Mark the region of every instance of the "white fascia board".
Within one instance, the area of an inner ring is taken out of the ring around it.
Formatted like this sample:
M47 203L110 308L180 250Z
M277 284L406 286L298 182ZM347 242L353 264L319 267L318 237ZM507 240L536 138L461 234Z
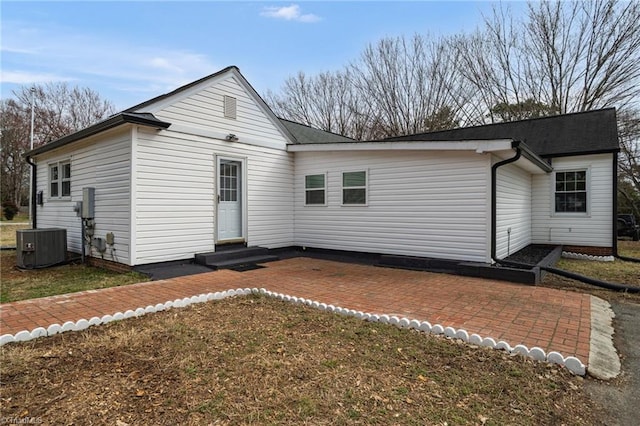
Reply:
M227 72L212 76L191 87L190 87L172 95L160 99L150 104L132 111L138 113L150 113L155 114L169 106L193 95L209 87L214 85L218 82L229 78L230 70Z
M512 139L498 139L494 140L472 140L450 141L399 141L377 142L349 142L329 143L307 144L295 144L286 146L289 152L316 152L339 151L370 151L393 150L457 151L474 151L478 153L512 150Z
M155 114L169 106L204 90L226 79L235 77L236 81L242 86L249 95L262 109L282 135L289 143L294 143L295 139L287 129L280 121L269 107L242 74L235 68L231 68L225 72L210 77L191 87L173 95L165 98L146 106L136 109L137 113L148 112Z

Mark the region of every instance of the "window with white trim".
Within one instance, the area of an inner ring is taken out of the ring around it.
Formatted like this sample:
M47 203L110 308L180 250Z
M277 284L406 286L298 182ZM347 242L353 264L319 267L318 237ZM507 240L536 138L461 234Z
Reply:
M356 171L354 172L343 172L342 177L342 205L366 205L367 201L367 171Z
M71 166L69 161L62 161L64 162L53 163L49 165L49 194L50 198L56 198L71 197Z
M326 174L316 174L314 175L305 175L305 205L326 205Z
M587 170L577 170L575 171L564 171L555 173L555 213L587 213Z

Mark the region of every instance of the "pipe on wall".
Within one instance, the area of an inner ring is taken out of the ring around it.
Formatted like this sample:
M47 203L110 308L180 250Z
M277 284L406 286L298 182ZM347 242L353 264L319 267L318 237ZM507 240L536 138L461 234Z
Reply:
M26 162L33 168L32 172L31 191L31 204L29 207L32 213L32 228L37 230L37 199L36 195L37 189L37 164L33 162L31 157L27 155Z

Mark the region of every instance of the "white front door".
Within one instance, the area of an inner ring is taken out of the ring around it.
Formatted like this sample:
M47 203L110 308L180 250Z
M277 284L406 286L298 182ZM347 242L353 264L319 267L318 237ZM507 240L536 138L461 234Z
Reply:
M243 239L243 231L242 227L243 219L242 201L243 197L242 190L242 161L218 158L218 218L217 223L218 241Z

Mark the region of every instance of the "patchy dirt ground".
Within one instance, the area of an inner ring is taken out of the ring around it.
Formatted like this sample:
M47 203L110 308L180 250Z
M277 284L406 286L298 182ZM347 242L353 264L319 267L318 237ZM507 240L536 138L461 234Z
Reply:
M581 425L598 423L600 410L585 396L583 379L570 375L566 370L493 350L477 348L441 338L377 323L369 323L253 295L172 310L89 329L80 333L67 333L26 343L5 345L0 350L2 356L0 397L2 418L37 418L44 424L130 424L417 424L421 425L462 424L550 424Z

